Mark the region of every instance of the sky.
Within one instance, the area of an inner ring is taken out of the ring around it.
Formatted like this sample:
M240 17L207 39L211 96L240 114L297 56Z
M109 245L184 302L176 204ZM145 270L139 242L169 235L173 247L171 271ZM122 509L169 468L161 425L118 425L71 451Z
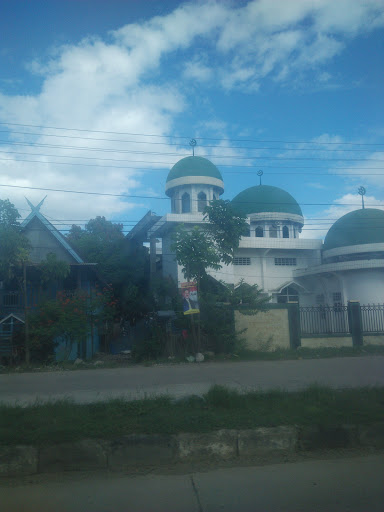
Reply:
M208 158L221 170L225 186L224 199L230 199L246 188L259 184L258 170L263 170L262 183L284 188L300 203L305 220L302 238L321 238L338 217L361 206L360 185L366 189L365 207L384 207L384 0L273 0L184 2L168 0L0 0L0 199L10 198L25 219L29 211L25 196L36 204L47 195L41 211L63 233L73 223L83 226L90 219L99 215L123 223L125 233L150 209L160 216L170 211L170 202L164 191L167 174L176 161L191 154L190 139L198 141L194 154Z

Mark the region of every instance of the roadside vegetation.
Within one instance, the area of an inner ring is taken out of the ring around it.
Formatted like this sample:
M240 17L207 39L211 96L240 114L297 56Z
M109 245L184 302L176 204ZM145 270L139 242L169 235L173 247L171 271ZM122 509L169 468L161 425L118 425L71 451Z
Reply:
M355 357L379 355L384 355L384 346L376 345L367 345L363 347L319 348L312 349L306 347L293 350L280 349L268 352L244 350L237 354L225 353L220 354L206 353L202 362L196 364L231 362L258 361L274 361L329 358L344 357ZM163 357L156 359L144 359L139 362L127 355L115 356L101 355L101 358L90 361L83 361L76 363L70 361L54 362L49 364L33 363L28 364L23 363L16 366L4 366L0 365L0 373L16 373L39 372L94 370L105 368L125 368L134 366L139 364L145 366L191 364L183 357L177 357L173 358Z
M274 391L242 393L219 386L213 386L206 395L177 399L168 396L132 401L127 401L118 399L83 405L76 404L69 400L60 401L23 407L16 405L0 405L0 443L4 445L27 444L37 445L78 440L86 438L109 439L128 434L172 434L184 432L206 432L222 429L243 429L284 425L307 425L334 426L346 424L365 424L384 421L384 387L338 390L317 386L312 386L305 390L297 392Z

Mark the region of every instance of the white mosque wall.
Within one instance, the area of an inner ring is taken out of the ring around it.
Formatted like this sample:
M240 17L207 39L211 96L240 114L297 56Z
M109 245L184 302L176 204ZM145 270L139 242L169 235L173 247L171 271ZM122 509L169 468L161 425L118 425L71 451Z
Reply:
M383 269L371 270L369 269L346 273L343 276L344 289L347 300L357 300L362 304L384 304L384 267Z

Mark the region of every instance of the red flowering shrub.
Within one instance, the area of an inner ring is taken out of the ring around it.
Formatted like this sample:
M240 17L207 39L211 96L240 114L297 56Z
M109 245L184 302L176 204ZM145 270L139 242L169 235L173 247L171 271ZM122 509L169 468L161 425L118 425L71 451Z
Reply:
M40 306L38 312L30 316L30 333L32 357L39 360L45 360L53 356L55 346L60 342L65 342L68 348L68 356L71 351L73 344L85 341L92 325L99 325L114 318L117 302L113 297L111 288L105 287L102 291L87 293L81 290L73 292L58 292L56 300L48 300Z

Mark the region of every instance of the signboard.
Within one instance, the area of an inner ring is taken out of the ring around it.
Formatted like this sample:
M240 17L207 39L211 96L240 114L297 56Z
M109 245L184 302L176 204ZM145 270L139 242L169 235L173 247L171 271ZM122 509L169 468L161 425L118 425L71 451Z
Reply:
M197 286L195 282L187 282L185 283L181 283L181 290L183 307L184 315L196 314L200 312L199 308L197 292Z

